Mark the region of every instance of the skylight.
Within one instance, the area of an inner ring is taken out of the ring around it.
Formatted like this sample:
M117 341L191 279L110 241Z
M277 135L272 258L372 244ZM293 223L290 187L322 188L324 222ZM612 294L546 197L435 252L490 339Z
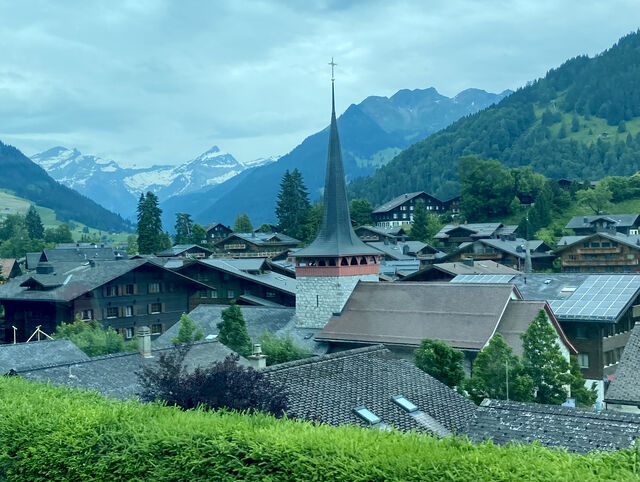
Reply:
M373 425L380 423L382 419L369 410L365 406L354 407L354 412L361 418L366 422Z
M414 412L418 410L418 407L409 400L403 396L399 395L392 397L392 400L404 410L409 413L410 413Z

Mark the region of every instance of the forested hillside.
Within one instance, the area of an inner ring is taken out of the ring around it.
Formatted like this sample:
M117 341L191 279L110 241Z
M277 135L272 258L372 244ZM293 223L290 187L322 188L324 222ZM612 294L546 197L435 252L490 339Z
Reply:
M580 56L570 60L540 79L519 90L496 105L460 120L447 128L409 147L371 177L354 181L349 188L354 198L367 198L374 204L380 204L404 192L425 190L443 199L459 194L458 169L459 157L467 155L498 159L507 167L532 166L533 170L553 178L571 178L595 180L607 175L631 175L640 169L640 30L624 37L610 49L595 57Z
M120 216L109 211L88 198L71 189L60 184L53 179L40 167L13 146L6 145L0 142L0 188L8 190L41 206L53 209L59 221L75 220L94 228L107 231L118 232L132 230L131 225L123 220Z

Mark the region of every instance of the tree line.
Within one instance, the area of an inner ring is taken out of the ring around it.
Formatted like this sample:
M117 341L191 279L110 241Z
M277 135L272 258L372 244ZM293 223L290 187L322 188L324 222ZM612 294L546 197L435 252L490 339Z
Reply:
M60 243L72 243L73 239L71 231L68 225L64 223L59 226L45 229L39 215L34 206L31 206L25 215L15 214L7 215L0 223L0 258L22 258L29 252L39 252L46 248L51 248Z

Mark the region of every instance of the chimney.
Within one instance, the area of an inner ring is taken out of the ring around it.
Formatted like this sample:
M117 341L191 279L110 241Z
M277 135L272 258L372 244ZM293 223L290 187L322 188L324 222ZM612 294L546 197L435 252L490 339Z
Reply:
M248 356L247 358L249 362L250 367L256 370L260 370L266 368L266 356L262 354L261 344L254 344L253 346L252 355Z
M151 350L151 334L150 330L148 326L137 326L138 350L143 357L148 358L152 357Z

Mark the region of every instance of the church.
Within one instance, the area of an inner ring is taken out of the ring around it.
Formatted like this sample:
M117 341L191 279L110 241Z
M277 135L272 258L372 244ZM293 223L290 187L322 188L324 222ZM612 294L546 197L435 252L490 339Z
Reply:
M323 219L318 235L311 244L295 253L296 263L295 269L297 282L296 307L296 322L298 327L313 328L323 328L335 312L339 314L359 281L378 281L380 252L359 239L351 225L343 164L335 111L334 79L332 74L332 108L324 196Z

